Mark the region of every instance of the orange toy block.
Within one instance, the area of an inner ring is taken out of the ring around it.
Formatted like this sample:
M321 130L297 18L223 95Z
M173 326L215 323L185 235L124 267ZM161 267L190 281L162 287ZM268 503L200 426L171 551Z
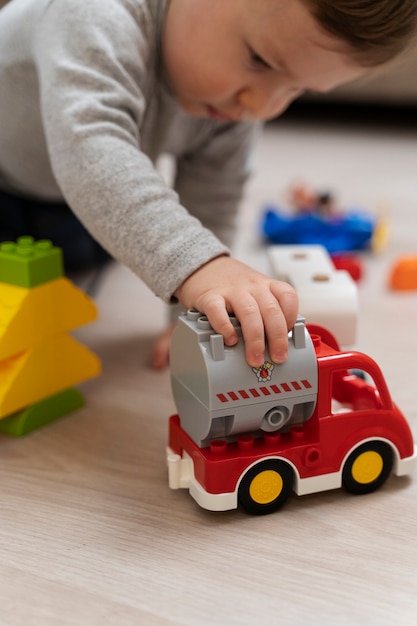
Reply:
M410 255L408 256L404 256L399 258L393 267L390 277L389 283L391 289L404 291L411 290L417 290L417 255Z

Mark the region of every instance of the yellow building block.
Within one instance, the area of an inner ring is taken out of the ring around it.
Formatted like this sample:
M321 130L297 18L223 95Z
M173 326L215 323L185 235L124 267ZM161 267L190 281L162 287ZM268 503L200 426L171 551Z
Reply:
M70 331L96 319L97 311L95 304L87 295L64 277L30 288L21 287L0 282L0 361L28 349L38 343L48 341L50 336Z
M23 408L99 374L100 370L100 361L93 353L69 335L64 334L53 337L43 344L39 343L26 351L0 362L0 418L8 416Z

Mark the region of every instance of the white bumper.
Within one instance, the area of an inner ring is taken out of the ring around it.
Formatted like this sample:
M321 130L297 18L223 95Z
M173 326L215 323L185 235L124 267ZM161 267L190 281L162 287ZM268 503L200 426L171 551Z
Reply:
M416 470L417 466L417 446L415 443L414 448L414 452L412 456L402 459L398 458L394 467L394 471L395 475L399 476L403 476L408 475L412 473Z
M168 470L169 486L172 489L178 489L183 488L188 489L190 494L200 507L212 511L222 511L236 509L238 505L237 496L237 492L211 494L206 491L195 478L193 463L191 458L185 451L183 459L168 447L166 454Z

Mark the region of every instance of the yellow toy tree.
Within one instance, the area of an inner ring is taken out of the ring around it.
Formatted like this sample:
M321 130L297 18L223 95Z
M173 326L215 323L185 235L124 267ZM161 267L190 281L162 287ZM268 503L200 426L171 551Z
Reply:
M8 242L0 244L0 431L15 435L23 435L84 405L83 396L74 386L100 373L100 362L94 354L69 335L70 331L95 319L97 315L95 304L88 296L63 276L62 252L49 241L35 241L30 237L22 237L15 243Z

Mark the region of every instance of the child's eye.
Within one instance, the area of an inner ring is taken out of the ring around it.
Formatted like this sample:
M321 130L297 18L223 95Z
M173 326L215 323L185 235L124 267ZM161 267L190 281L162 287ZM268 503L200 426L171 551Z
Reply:
M250 50L251 59L254 64L258 66L267 67L265 68L270 68L269 64L258 54L253 50Z

